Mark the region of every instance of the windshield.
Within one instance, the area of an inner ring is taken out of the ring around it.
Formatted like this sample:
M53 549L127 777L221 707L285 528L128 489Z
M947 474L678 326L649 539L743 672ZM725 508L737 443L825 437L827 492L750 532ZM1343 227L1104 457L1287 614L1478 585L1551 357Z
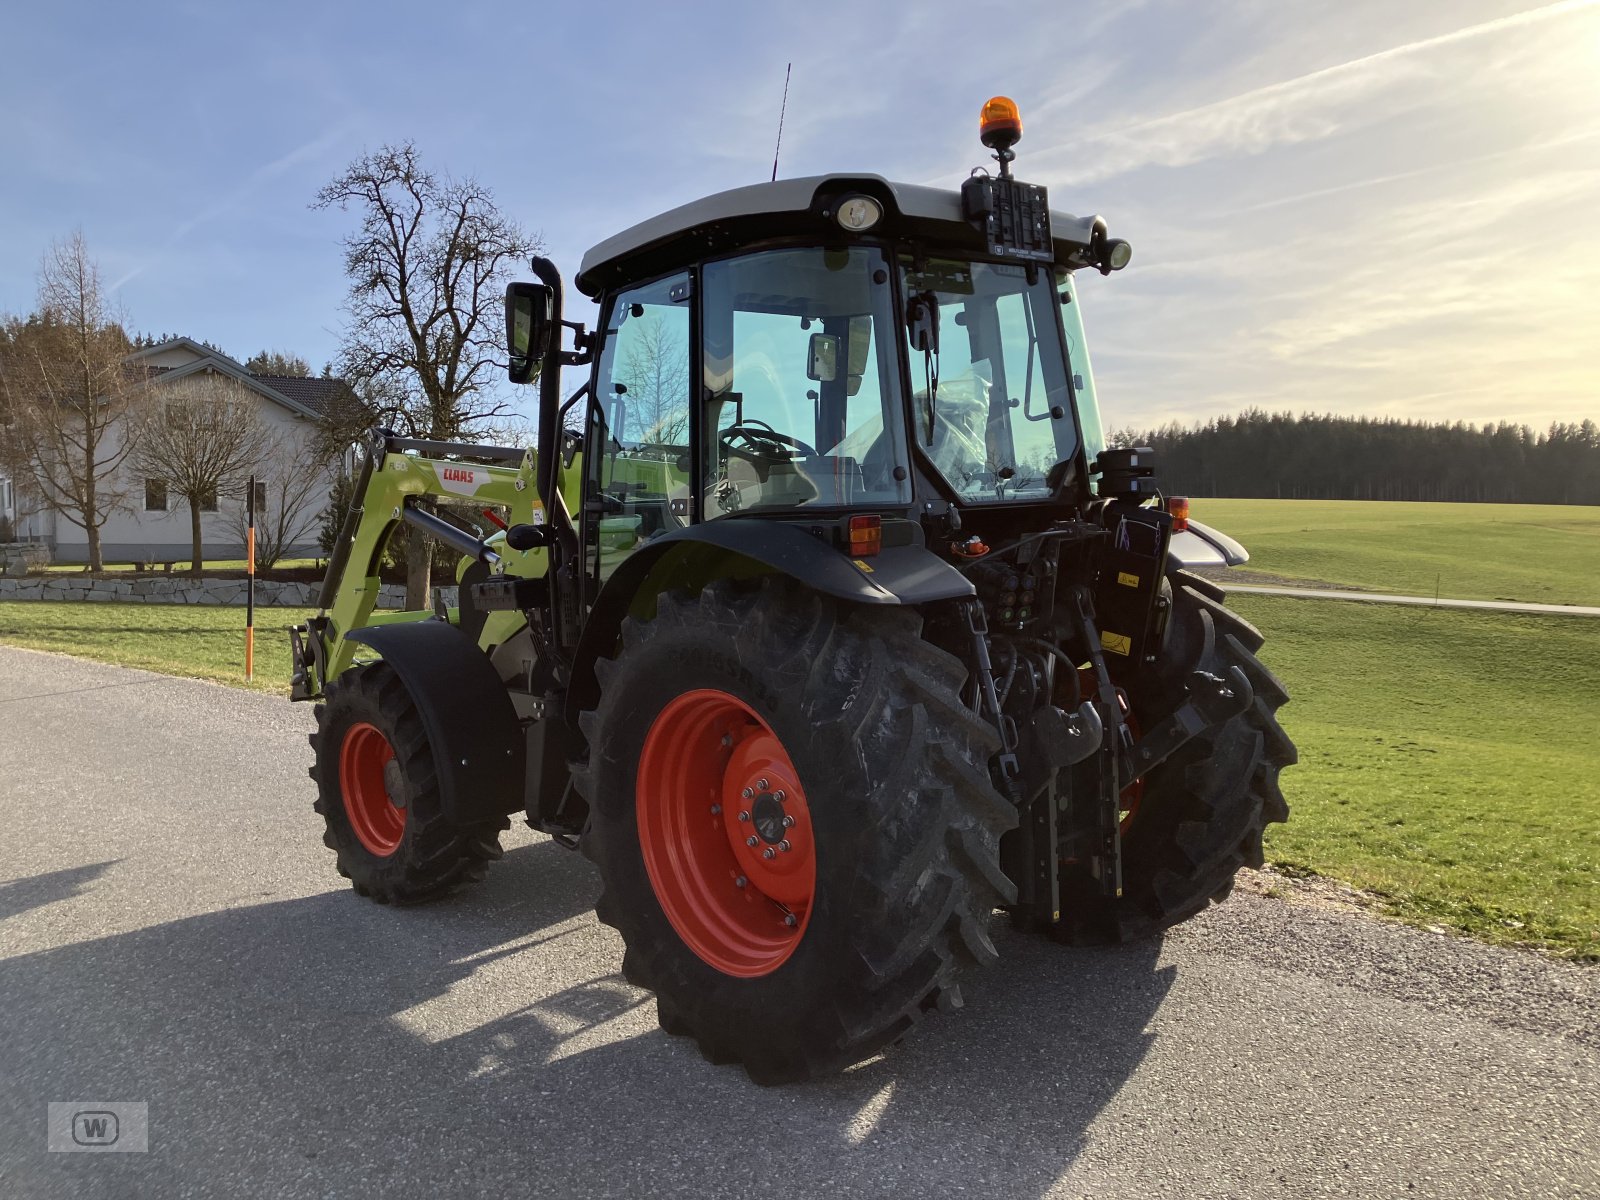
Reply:
M709 519L763 508L907 503L911 497L894 351L894 324L887 262L877 248L859 246L848 249L782 249L708 263L703 269L702 305L705 414L705 516Z
M1050 270L1033 268L1033 283L1025 265L932 260L902 262L914 398L914 434L941 474L966 500L991 502L1042 498L1050 493L1047 477L1058 462L1073 457L1078 442L1057 310L1060 302Z

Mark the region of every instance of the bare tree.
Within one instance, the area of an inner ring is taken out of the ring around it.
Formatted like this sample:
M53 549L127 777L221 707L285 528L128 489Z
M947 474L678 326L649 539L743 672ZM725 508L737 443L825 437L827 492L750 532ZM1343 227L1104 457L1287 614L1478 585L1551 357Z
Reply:
M209 372L175 381L144 407L139 424L139 440L131 462L145 476L165 480L169 494L183 498L189 506L192 542L192 571L200 573L203 561L202 513L218 510L223 494L238 490L267 450L267 432L257 416L254 396L241 382Z
M270 569L296 544L306 539L321 522L323 504L339 465L338 457L316 453L311 446L280 441L264 452L252 466L256 479L256 564L259 569ZM235 511L233 524L242 545L247 540L248 510L242 503Z
M687 342L665 326L660 317L649 317L630 322L627 343L616 376L626 388L628 418L641 442L653 445L686 446L688 442L688 394L689 382Z
M120 469L135 447L135 433L124 419L137 401L144 378L123 363L132 347L80 233L54 243L43 258L38 282L37 311L26 319L6 319L0 341L0 420L5 421L5 436L0 441L1 464L38 504L86 531L88 570L103 568L100 530L113 513L127 506L127 481Z
M504 362L501 297L504 283L519 262L540 249L540 243L500 213L489 190L472 179L458 180L434 174L420 162L414 146L408 142L362 156L319 192L313 208L356 209L359 226L344 239L345 267L350 283L340 371L359 387L364 381L383 380L402 391L413 430L423 437L457 439L509 408L491 389L495 368ZM429 590L429 555L420 552L422 534L412 530L413 552L408 554L407 604L424 608Z

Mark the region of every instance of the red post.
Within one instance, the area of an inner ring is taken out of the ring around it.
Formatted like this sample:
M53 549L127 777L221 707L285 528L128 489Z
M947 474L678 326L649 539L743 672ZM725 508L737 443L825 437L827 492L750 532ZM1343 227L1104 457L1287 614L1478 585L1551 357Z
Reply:
M255 585L255 556L256 538L255 515L256 479L252 473L248 481L247 512L246 565L247 579L247 613L245 655L245 673L247 682L253 681L253 628Z

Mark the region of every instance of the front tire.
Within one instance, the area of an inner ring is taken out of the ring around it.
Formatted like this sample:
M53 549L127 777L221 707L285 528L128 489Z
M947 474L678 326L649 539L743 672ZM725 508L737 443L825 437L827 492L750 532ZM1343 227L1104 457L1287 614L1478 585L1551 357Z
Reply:
M1111 944L1146 938L1193 916L1230 895L1238 869L1264 865L1263 835L1267 824L1286 821L1289 811L1279 784L1279 771L1297 761L1297 751L1277 720L1277 711L1289 698L1284 686L1256 656L1264 638L1251 624L1224 606L1222 589L1186 571L1172 573L1173 610L1161 661L1126 684L1138 726L1150 730L1184 701L1182 682L1198 669L1224 678L1233 665L1241 668L1255 691L1252 705L1242 713L1194 738L1123 796L1136 799L1123 830L1123 896L1105 897L1094 882L1081 876L1063 877L1062 920L1051 928L1054 938L1072 944Z
M324 843L335 852L337 868L359 894L381 903L416 904L440 898L466 882L482 878L492 860L500 857L499 833L509 825L505 817L460 826L450 821L443 810L434 755L418 712L402 680L386 662L350 668L326 688L326 702L315 707L318 730L309 737L316 757L309 773L319 786L314 808L325 819Z
M906 1033L927 1009L957 1006L961 969L996 957L987 927L994 908L1015 898L998 862L999 836L1016 824L1015 809L992 787L985 765L998 740L958 699L965 672L959 661L922 640L915 611L844 606L780 578L753 584L716 581L698 594L664 593L653 619L626 621L618 658L599 662L602 699L581 721L590 747L590 765L575 776L592 809L582 848L599 868L604 888L596 914L625 938L625 977L656 992L662 1028L692 1038L713 1062L740 1062L758 1083L779 1083L822 1075L869 1056Z

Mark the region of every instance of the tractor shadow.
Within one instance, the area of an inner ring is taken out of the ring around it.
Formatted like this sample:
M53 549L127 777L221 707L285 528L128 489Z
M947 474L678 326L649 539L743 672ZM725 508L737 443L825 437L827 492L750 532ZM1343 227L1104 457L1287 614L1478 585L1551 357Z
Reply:
M973 981L963 1013L928 1019L901 1048L838 1077L786 1088L759 1089L738 1068L714 1066L656 1027L653 1000L620 979L621 941L591 917L599 885L587 862L549 841L514 848L478 888L432 907L395 911L338 891L211 913L0 961L0 1177L13 1195L71 1187L85 1195L207 1193L442 1195L516 1190L540 1194L634 1193L903 1195L955 1191L1015 1196L1045 1194L1084 1149L1094 1120L1134 1075L1154 1038L1147 1029L1175 977L1154 943L1111 951L1068 951L994 923L1002 962ZM107 1174L92 1155L44 1155L34 1143L45 1102L79 1095L149 1100L154 1154L125 1157ZM38 878L59 895L82 885L71 871Z

